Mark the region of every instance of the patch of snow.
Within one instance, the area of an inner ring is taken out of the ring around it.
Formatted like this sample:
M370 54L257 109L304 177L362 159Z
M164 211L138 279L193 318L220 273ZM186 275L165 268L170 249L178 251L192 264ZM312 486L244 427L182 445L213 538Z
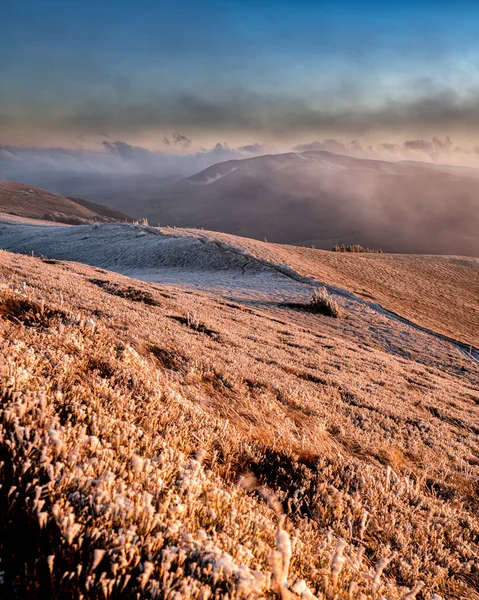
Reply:
M237 170L237 167L233 167L232 169L223 174L219 173L216 175L212 177L208 177L203 181L195 181L195 183L197 183L201 185L209 185L230 174Z

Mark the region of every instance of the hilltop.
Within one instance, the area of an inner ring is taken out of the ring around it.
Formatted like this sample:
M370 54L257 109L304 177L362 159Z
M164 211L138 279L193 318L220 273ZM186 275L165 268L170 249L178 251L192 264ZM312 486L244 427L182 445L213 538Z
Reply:
M247 296L248 284L256 294L258 286L268 294L267 283L272 281L270 277L287 264L286 275L282 277L281 286L296 286L302 295L310 293L311 285L327 284L333 292L354 296L367 304L376 305L435 333L452 338L465 345L479 346L479 313L477 302L479 295L479 259L469 257L385 254L337 253L308 248L267 243L231 235L192 229L139 227L127 225L93 225L71 228L0 225L0 247L17 252L86 263L145 280L178 283L192 287L198 286L206 290L219 290L232 296ZM267 274L267 278L250 280L249 275L259 269Z

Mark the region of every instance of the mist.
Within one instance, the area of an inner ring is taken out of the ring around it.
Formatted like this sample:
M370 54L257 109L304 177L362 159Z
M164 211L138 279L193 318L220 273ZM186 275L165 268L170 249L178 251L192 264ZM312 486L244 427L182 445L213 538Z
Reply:
M147 217L152 224L202 228L279 243L314 246L329 250L336 244L360 244L390 252L470 255L479 257L479 200L477 194L479 176L477 170L408 161L395 162L342 155L322 150L308 150L302 153L287 153L223 162L189 178L177 180L155 189L131 192L95 194L91 198L138 217Z
M122 141L103 140L100 150L56 148L41 148L0 145L0 179L7 179L45 187L51 191L57 191L59 185L70 179L90 178L92 182L92 191L95 191L94 181L143 175L157 178L186 177L217 163L227 160L250 157L260 154L263 147L259 143L240 148L231 148L225 143L217 143L214 147L191 153L186 153L154 151ZM189 147L191 141L182 134L174 134L171 139L167 138L164 146L183 149ZM72 190L62 190L67 193L75 193L72 182Z
M0 178L40 186L57 193L74 194L86 186L88 194L102 191L107 182L109 187L126 179L134 180L138 184L161 179L188 177L218 163L229 160L242 159L289 151L299 152L324 150L346 156L394 161L409 160L439 164L479 168L479 148L458 145L449 138L409 139L402 142L390 141L370 143L357 139L350 140L329 138L290 145L276 145L258 142L232 147L225 142L219 142L209 148L192 149L194 142L186 134L175 132L160 140L165 150L154 150L131 144L123 140L110 140L106 134L96 134L96 148L43 148L7 145L0 145ZM81 144L88 136L79 135L78 140Z
M99 150L54 148L48 149L0 146L0 177L38 186L61 195L79 197L111 207L137 218L146 217L153 224L199 227L282 243L312 245L327 249L338 243L381 247L384 251L479 255L479 201L477 195L479 171L475 166L479 158L478 149L458 146L449 138L411 139L370 144L360 141L329 138L294 145L289 153L259 142L235 147L220 142L210 149L191 150L192 140L185 134L175 133L163 139L164 151L154 151L119 140L102 139Z

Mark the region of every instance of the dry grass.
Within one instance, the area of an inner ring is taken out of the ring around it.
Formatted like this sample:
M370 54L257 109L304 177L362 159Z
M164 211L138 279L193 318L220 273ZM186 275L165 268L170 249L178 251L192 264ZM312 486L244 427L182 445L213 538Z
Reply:
M323 314L336 318L340 317L342 313L340 306L328 292L324 287L314 292L309 303L308 307L311 312Z
M340 318L343 314L343 310L338 303L325 288L320 288L314 291L309 301L302 303L285 303L285 306L308 311L314 314L320 314L335 318Z
M28 217L68 223L78 223L92 221L97 215L89 209L58 195L36 187L10 181L0 180L0 211L24 217Z
M363 246L359 244L350 245L346 245L342 244L340 245L336 244L332 249L333 252L337 252L360 253L378 253L380 254L384 252L380 249L371 249Z
M262 242L221 233L190 230L185 230L188 235L203 235L243 248L252 255L279 264L286 264L299 273L316 279L327 284L347 289L366 299L381 303L386 308L420 325L479 348L479 311L476 304L479 294L479 259L470 257L394 254L333 252L301 247L296 247ZM181 235L181 229L162 229Z
M3 580L1 598L178 598L299 596L306 599L401 598L431 599L434 592L446 598L478 599L478 451L476 425L479 415L478 378L466 358L457 357L458 372L396 356L333 332L332 321L285 309L247 308L204 294L135 282L119 275L101 273L109 288L89 283L98 276L94 268L71 264L46 264L37 259L0 252L0 328L0 506L0 562ZM156 305L110 291L134 286L148 293ZM219 334L212 337L195 323Z
M31 218L60 223L72 224L76 225L96 221L115 221L132 220L127 215L94 203L74 198L66 198L37 187L10 181L0 180L0 212L19 216L25 218Z

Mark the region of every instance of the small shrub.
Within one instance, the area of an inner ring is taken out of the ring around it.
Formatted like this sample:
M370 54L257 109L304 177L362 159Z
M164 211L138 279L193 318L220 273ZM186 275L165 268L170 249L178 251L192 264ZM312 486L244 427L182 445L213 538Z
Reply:
M340 245L336 244L332 249L333 252L338 252L361 253L383 253L382 249L371 249L363 246L359 244L350 245L346 245L342 244Z
M343 312L336 300L331 296L325 288L321 288L314 291L309 302L286 303L281 305L289 308L303 310L336 318L342 317Z
M342 313L342 310L337 302L328 292L324 287L314 292L307 307L312 312L322 314L336 318L340 317Z

